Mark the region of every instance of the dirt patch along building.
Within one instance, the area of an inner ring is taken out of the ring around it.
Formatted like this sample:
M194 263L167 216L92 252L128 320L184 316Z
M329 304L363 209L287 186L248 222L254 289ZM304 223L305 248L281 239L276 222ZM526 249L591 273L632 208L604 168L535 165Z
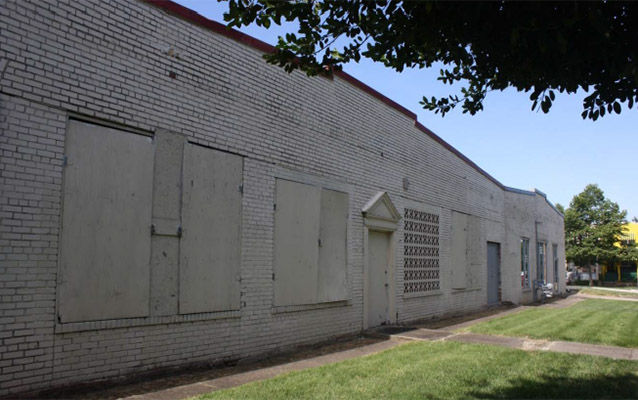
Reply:
M500 301L531 302L533 279L556 280L558 291L564 291L564 276L553 268L564 263L563 218L541 192L508 189L417 121L414 114L344 73L331 79L311 78L266 64L261 56L271 46L208 20L174 3L133 1L7 0L0 8L0 185L0 306L0 395L97 379L111 379L162 367L240 359L358 331L383 323L398 323L445 314L472 311Z

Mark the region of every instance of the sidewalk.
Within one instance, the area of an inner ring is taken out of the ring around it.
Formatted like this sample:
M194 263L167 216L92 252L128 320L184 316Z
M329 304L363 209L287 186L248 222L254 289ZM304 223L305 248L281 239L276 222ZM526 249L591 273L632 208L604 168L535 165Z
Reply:
M125 399L148 400L183 399L237 386L251 382L273 378L284 373L311 368L377 353L394 347L408 341L450 341L500 346L528 351L547 351L608 357L613 359L638 361L638 349L559 341L534 340L523 338L487 335L464 332L458 333L454 331L480 323L536 307L557 308L568 307L591 296L573 295L565 299L558 300L541 306L521 306L469 321L458 322L436 329L428 329L426 324L418 324L412 327L390 326L370 331L370 337L383 337L387 339L379 342L336 352L238 373L174 387L131 396Z
M537 340L515 337L488 335L478 334L465 332L461 333L456 333L451 331L431 330L421 328L411 331L389 336L394 339L425 341L440 340L467 343L493 345L529 351L547 351L565 353L580 354L606 357L619 360L633 360L638 361L638 349L571 342L557 341Z
M596 295L586 294L578 294L574 296L576 296L580 298L587 299L602 299L606 300L623 301L638 302L638 298L623 297L609 296Z
M603 290L605 291L620 292L635 294L638 294L638 288L634 287L633 288L629 287L625 288L615 288L599 286L573 286L571 285L566 288L570 290L590 289Z
M269 379L284 373L312 368L353 358L365 356L383 351L399 345L402 341L398 339L392 339L348 350L270 367L247 372L181 386L159 391L127 397L126 399L147 400L164 400L183 399L208 393L217 390L229 388L255 381Z
M466 332L457 333L456 331L483 322L533 308L529 306L522 306L501 313L455 325L448 326L444 329L429 329L416 327L415 329L388 335L389 338L394 339L425 341L441 340L468 343L494 345L529 351L547 351L598 356L621 360L633 360L638 361L638 349L613 346L607 346L574 342L539 340L514 337L478 334ZM561 308L568 307L581 301L586 298L617 299L608 297L584 295L573 295L567 298L559 300L540 306L544 308ZM638 301L638 299L623 299L631 301Z

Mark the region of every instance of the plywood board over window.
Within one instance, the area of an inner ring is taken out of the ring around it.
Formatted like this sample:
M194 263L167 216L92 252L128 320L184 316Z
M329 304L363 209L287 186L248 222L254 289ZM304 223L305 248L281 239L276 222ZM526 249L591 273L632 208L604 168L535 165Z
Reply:
M346 272L347 244L348 194L323 188L281 179L277 179L276 187L274 275L275 279L274 306L282 306L312 304L345 300L347 296L347 276Z
M184 149L182 209L182 235L180 247L179 286L179 310L180 314L233 310L239 309L240 303L239 275L240 269L241 190L243 163L242 157L188 143Z
M466 283L468 288L477 288L481 286L481 277L487 269L487 264L485 263L486 255L486 243L484 243L481 234L481 219L478 217L470 214L467 219L468 226L467 229L467 244L468 264L467 281Z
M452 284L452 289L470 289L479 287L480 283L481 271L485 264L482 261L483 256L481 236L481 222L480 218L475 216L453 211L452 216L451 264Z
M318 241L320 225L320 188L285 180L277 180L276 191L275 229L275 305L287 305L310 304L316 302L317 294L318 262Z
M326 302L344 300L347 296L347 278L346 273L347 239L348 201L348 194L326 189L321 189L321 198L320 226L319 239L319 252L317 298L317 302Z
M467 246L467 231L468 215L452 211L451 248L451 255L450 259L451 263L452 287L454 289L459 289L466 288L467 282L467 267L468 263Z
M61 238L59 301L59 322L76 322L147 316L149 311L150 253L150 237L153 173L153 145L150 137L79 121L71 120L66 138L66 164L64 174L64 196Z

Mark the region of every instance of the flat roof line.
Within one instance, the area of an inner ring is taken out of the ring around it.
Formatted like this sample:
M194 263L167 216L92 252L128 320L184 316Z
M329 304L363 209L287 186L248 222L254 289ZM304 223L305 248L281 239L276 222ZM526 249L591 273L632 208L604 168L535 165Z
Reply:
M467 164L503 190L528 195L533 195L537 193L545 198L552 208L562 215L547 199L546 195L539 191L533 192L504 186L501 182L488 173L466 156L428 128L419 122L416 114L373 88L343 71L335 71L335 75L361 90L369 94L394 109L414 120L416 128L427 135L446 149L454 154ZM171 0L141 0L193 23L265 53L271 53L276 51L276 47L242 32L232 29L221 23L205 17L198 13Z

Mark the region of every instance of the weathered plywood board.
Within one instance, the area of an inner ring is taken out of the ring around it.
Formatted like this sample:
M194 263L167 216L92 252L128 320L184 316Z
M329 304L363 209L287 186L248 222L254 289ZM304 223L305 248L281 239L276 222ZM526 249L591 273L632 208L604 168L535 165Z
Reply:
M460 213L452 211L451 252L450 258L451 266L452 289L461 289L466 287L467 283L467 276L466 278L468 264L467 253L467 234L468 218L467 214Z
M182 211L182 238L180 246L179 309L180 314L234 310L239 309L240 295L239 281L240 259L241 191L243 162L242 157L186 143L184 150Z
M166 316L178 314L179 294L179 250L180 246L179 229L181 222L182 175L184 147L186 139L183 135L157 128L154 135L155 157L153 199L153 233L151 241L151 275L150 298L150 316Z
M467 261L468 265L466 286L469 288L474 288L481 287L482 284L481 279L487 269L486 262L486 242L481 234L481 218L470 214L467 218Z
M344 300L348 298L347 273L347 231L348 209L348 194L331 190L321 189L321 198L320 226L319 239L319 256L317 302L326 302Z
M66 139L66 152L67 162L64 175L64 205L61 238L59 300L59 317L61 322L75 322L147 316L149 311L150 253L150 234L153 178L153 146L151 138L123 131L78 121L71 121Z
M275 281L274 306L309 304L316 303L318 282L318 243L320 224L321 196L321 188L309 185L278 179L276 185L275 236Z

